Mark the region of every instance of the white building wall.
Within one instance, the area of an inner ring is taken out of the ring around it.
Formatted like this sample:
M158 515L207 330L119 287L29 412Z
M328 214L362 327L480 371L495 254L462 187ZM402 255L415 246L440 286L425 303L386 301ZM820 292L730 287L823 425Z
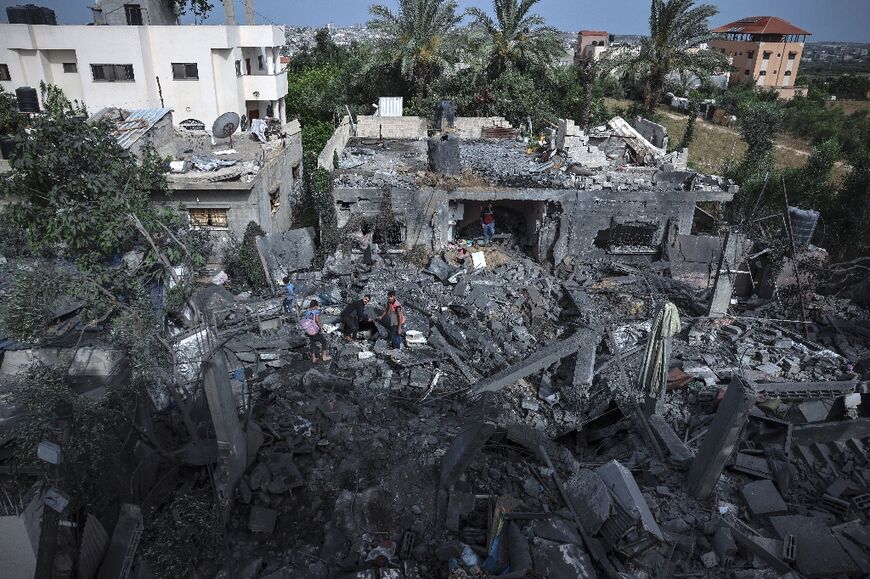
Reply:
M265 113L267 104L272 104L276 115L281 114L283 107L275 106L287 93L286 72L275 72L275 54L284 41L282 28L273 26L40 26L0 24L0 62L9 65L11 80L0 82L4 89L11 91L20 86L38 87L41 81L58 84L71 99L83 100L90 111L94 112L104 107L141 108L172 107L175 111L175 122L193 118L202 121L208 128L219 114L230 111L245 115L253 107ZM103 82L93 80L91 64L110 64L133 65L134 81ZM198 80L177 80L173 78L172 63L197 63ZM63 62L76 62L78 73L63 73ZM252 59L251 76L246 82L244 55ZM235 72L235 60L242 60L243 76L238 79ZM246 95L246 87L255 87L260 96ZM264 59L264 68L260 71L256 57L259 53Z

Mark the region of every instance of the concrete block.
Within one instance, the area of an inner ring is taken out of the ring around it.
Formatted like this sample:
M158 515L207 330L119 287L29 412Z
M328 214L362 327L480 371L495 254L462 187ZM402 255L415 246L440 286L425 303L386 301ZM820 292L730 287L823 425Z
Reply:
M586 531L593 535L597 534L601 527L610 516L613 500L606 484L593 470L583 468L565 481L564 486L566 492Z
M477 383L474 390L475 395L485 392L494 392L499 390L551 365L575 352L580 346L582 334L548 345L529 356L524 360L490 376Z
M631 472L615 459L603 465L595 471L610 491L614 499L623 509L630 516L635 520L640 522L642 529L660 542L664 542L664 536L646 502Z
M741 492L748 509L753 517L767 516L784 513L788 511L788 507L772 481L768 480L759 480L747 484L742 487Z
M535 537L532 546L533 568L539 577L583 579L596 579L597 575L591 559L586 551L577 544L563 544Z
M688 488L691 495L700 499L709 496L716 484L726 463L733 451L738 439L740 432L748 419L748 412L754 398L747 390L751 390L750 385L738 376L734 376L693 461L688 474Z
M659 414L654 414L649 416L648 420L650 427L658 440L665 447L673 462L683 467L688 467L694 457L692 453L679 438L668 423Z
M452 486L474 459L495 431L496 425L490 422L476 422L466 426L454 439L452 444L441 460L440 488L448 488Z

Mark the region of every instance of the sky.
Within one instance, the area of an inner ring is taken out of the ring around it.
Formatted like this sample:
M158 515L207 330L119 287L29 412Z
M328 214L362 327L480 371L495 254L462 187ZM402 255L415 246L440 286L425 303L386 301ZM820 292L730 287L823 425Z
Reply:
M720 13L710 21L714 27L748 16L779 16L813 33L809 40L820 41L849 41L870 43L870 0L706 0L719 7ZM617 34L645 34L648 29L649 0L540 0L535 10L547 19L549 24L563 30L598 29ZM330 22L340 27L367 22L369 0L254 0L257 23L271 23L295 26L323 26ZM55 9L60 24L86 24L92 20L87 6L94 0L0 0L0 8L22 4L31 3ZM222 0L210 0L215 8L206 23L219 24L224 20ZM458 0L461 9L474 5L489 8L491 0ZM244 21L244 0L236 0L236 21ZM397 0L376 0L394 8Z

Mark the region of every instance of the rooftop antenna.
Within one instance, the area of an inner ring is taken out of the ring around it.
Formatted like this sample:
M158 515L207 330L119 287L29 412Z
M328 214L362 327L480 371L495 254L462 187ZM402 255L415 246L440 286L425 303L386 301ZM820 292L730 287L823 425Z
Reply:
M218 117L213 124L212 129L212 135L216 138L229 138L230 142L230 147L232 147L232 135L237 130L240 125L241 120L238 114L234 112L227 112Z

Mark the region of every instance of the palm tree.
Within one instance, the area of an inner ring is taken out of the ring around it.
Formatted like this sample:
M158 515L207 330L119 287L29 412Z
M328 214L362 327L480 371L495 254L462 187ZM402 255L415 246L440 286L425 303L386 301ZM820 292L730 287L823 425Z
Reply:
M708 20L719 12L716 7L705 4L694 6L695 0L652 0L650 18L650 36L642 39L639 51L622 51L606 59L606 68L639 75L645 79L644 94L644 104L649 114L653 113L661 97L667 75L675 71L688 71L703 79L712 73L727 68L728 60L724 54L700 47L714 38L709 29Z
M486 49L489 54L489 72L492 79L510 69L525 72L533 69L546 67L562 52L562 43L558 30L545 25L545 21L540 15L530 14L530 10L540 0L493 0L495 20L482 10L476 7L467 9L466 13L474 18L474 26L484 32L488 38Z
M374 30L384 35L387 43L387 52L392 61L399 64L402 76L413 83L420 98L424 97L429 84L447 64L446 51L444 45L444 39L460 21L461 17L456 15L457 5L456 0L399 0L398 12L394 13L385 5L371 5L369 10L374 19L367 24Z

